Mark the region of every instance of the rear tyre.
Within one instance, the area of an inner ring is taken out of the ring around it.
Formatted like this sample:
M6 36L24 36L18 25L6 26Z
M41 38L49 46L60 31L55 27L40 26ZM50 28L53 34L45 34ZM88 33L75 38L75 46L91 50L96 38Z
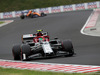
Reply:
M20 18L23 19L26 17L23 15L21 15Z
M13 45L12 51L14 59L15 60L21 60L20 55L22 54L20 53L21 51L20 45L15 45L14 47Z
M74 51L72 43L70 40L65 40L64 42L63 40L63 45L64 49L68 54L65 56L73 56L74 55Z
M43 11L41 14L41 17L47 16L46 15Z
M24 43L21 47L21 60L27 60L28 56L31 54L31 50L29 45L24 45Z

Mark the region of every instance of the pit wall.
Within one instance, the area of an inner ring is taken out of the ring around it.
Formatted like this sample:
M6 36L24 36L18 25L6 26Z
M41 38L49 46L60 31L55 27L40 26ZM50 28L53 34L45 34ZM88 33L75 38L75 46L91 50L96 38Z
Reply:
M50 7L45 8L31 9L30 10L38 12L39 13L43 12L47 14L54 13L65 12L79 10L85 10L89 9L100 8L100 1L98 1L94 2L86 3L78 4L66 5L62 6ZM4 12L0 13L0 19L8 18L12 18L19 17L23 11L24 11L28 12L29 10L22 10L22 11L18 11Z

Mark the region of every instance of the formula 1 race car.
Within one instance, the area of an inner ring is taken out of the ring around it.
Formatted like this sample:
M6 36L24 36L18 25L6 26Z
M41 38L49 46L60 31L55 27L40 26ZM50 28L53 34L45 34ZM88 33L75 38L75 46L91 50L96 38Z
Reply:
M28 18L32 18L43 17L47 15L43 12L42 13L32 12L31 10L28 12L22 12L22 13L20 17L21 19Z
M62 41L57 38L54 38L54 40L50 40L49 37L48 33L46 32L40 32L43 30L37 30L39 31L35 34L30 34L22 35L22 44L20 45L14 45L12 49L12 53L13 53L14 60L27 60L41 58L48 58L58 56L72 56L74 55L74 51L73 46L71 41L69 40Z

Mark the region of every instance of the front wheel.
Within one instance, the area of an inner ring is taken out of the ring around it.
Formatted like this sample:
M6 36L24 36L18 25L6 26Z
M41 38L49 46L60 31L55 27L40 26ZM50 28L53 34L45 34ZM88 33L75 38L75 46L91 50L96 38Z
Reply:
M68 52L67 53L66 57L67 56L73 56L74 55L74 51L72 43L70 40L67 40L63 41L62 45L64 49L64 51Z
M41 17L47 16L46 15L43 11L41 14Z
M20 45L15 45L14 47L13 45L12 51L14 59L15 60L21 60L21 56L20 58L21 52L20 54L21 50Z
M21 60L27 60L28 56L31 55L31 50L29 45L27 45L23 44L22 46L21 44Z

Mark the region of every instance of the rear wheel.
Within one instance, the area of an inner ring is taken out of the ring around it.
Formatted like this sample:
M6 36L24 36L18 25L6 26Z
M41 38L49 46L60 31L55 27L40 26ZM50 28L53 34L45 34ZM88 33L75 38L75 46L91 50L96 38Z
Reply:
M22 45L21 48L21 60L27 60L28 56L31 54L31 50L29 45Z
M64 42L63 40L63 45L64 49L68 54L65 56L73 56L74 55L74 51L72 43L70 40L65 40Z
M44 15L44 13L41 13L41 17L45 16Z
M23 15L21 15L20 18L23 19L26 17Z
M14 47L13 45L12 51L14 59L15 60L20 60L21 58L20 57L21 53L20 55L21 50L20 45L15 45Z

